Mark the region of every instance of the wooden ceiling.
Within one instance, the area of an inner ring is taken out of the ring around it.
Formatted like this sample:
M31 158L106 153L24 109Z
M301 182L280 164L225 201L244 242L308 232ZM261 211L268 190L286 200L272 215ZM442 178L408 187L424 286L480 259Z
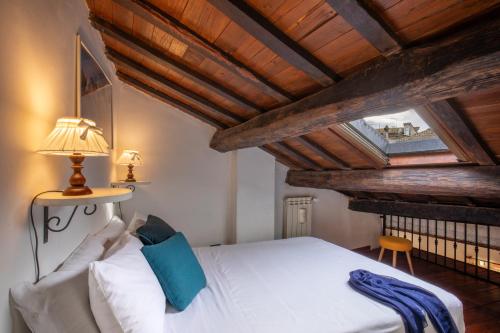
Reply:
M348 89L355 99L360 78L368 78L392 61L401 60L400 67L407 63L407 57L424 54L430 49L437 55L462 36L455 34L474 29L485 21L494 21L489 26L497 27L500 0L272 0L148 0L87 0L91 13L91 22L102 34L109 58L115 63L118 76L122 81L191 115L219 129L211 145L222 152L245 146L259 146L294 170L321 170L389 169L426 164L453 166L494 165L500 161L500 71L490 70L487 83L460 82L464 86L434 103L400 105L400 107L418 106L419 113L447 145L457 159L440 156L432 160L427 156L411 156L390 160L337 120L326 124L305 122L295 136L283 121L308 108L324 95L334 96ZM250 139L259 125L266 125L276 136L254 143L238 136L244 132ZM471 55L484 58L496 52L499 40L492 40L493 45L482 53L477 52ZM279 111L287 109L286 118L281 119ZM482 31L477 29L465 37ZM365 117L372 111L362 111ZM489 38L500 37L491 33ZM229 137L235 140L230 146Z

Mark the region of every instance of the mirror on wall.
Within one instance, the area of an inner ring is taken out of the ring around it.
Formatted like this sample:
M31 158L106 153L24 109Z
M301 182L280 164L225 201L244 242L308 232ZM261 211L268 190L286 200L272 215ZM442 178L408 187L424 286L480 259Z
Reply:
M106 142L110 145L109 149L113 148L113 118L112 95L112 85L110 80L89 50L78 35L77 40L77 105L76 109L77 117L81 117L90 119L96 122L96 126L102 129Z

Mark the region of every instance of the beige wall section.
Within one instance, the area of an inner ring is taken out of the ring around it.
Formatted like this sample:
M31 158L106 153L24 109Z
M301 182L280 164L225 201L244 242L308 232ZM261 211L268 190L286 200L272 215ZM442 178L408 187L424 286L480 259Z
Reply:
M18 0L14 1L0 1L0 123L2 127L0 134L0 213L0 332L10 332L11 323L9 318L8 289L23 280L34 280L33 260L29 243L28 224L28 208L33 195L44 190L64 188L70 173L70 163L67 158L42 156L33 152L52 129L58 117L74 115L75 105L75 38L77 32L81 33L83 39L109 75L113 72L105 57L100 36L89 26L87 6L83 0ZM84 217L79 212L71 226L63 233L50 235L48 244L40 246L40 256L43 274L50 271L81 241L86 234L99 228L105 223L106 210L101 207L93 217ZM106 186L111 170L110 157L86 159L84 172L91 186ZM38 226L41 227L42 209L36 208L35 213ZM50 211L66 216L70 210Z
M274 157L258 148L241 149L235 153L237 161L236 190L236 243L264 240L270 240L274 239L275 204L274 200L275 174L275 161Z
M208 145L215 129L151 97L123 84L116 87L119 95L118 104L119 111L117 119L119 153L124 149L134 149L139 150L144 160L144 166L134 168L137 180L150 180L152 184L145 186L138 186L133 199L121 206L127 220L133 216L135 210L148 214L154 214L163 218L177 230L184 233L192 245L197 246L229 242L231 238L233 217L231 211L231 163L232 153L221 154L211 149ZM125 166L117 166L118 177L124 179L127 171Z
M378 239L382 226L379 216L374 214L362 213L352 211L347 208L349 198L335 191L308 188L292 187L285 183L286 175L288 168L277 162L276 165L276 214L275 233L277 238L281 238L283 227L283 199L287 197L296 196L312 196L318 200L313 203L312 224L312 235L325 240L350 249L366 246L378 247Z

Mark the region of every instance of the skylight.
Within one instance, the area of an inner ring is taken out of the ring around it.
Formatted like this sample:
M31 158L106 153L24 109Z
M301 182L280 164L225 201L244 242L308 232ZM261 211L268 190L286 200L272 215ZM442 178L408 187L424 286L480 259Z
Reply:
M358 132L389 156L420 153L430 153L447 152L448 148L440 139L423 119L412 109L403 112L387 115L368 117L354 121L350 123Z

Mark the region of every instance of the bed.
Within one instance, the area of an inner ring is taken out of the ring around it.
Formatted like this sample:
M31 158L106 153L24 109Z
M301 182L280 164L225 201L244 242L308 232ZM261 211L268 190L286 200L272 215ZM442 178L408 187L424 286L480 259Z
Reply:
M183 313L167 307L164 328L164 333L240 332L372 332L404 332L403 322L395 311L354 291L347 283L350 271L360 268L379 274L391 276L425 288L439 297L450 311L460 332L465 332L462 305L455 296L438 287L423 281L391 267L327 242L311 237L303 237L283 240L213 247L195 248L195 252L204 270L208 284ZM436 332L430 324L424 332Z

